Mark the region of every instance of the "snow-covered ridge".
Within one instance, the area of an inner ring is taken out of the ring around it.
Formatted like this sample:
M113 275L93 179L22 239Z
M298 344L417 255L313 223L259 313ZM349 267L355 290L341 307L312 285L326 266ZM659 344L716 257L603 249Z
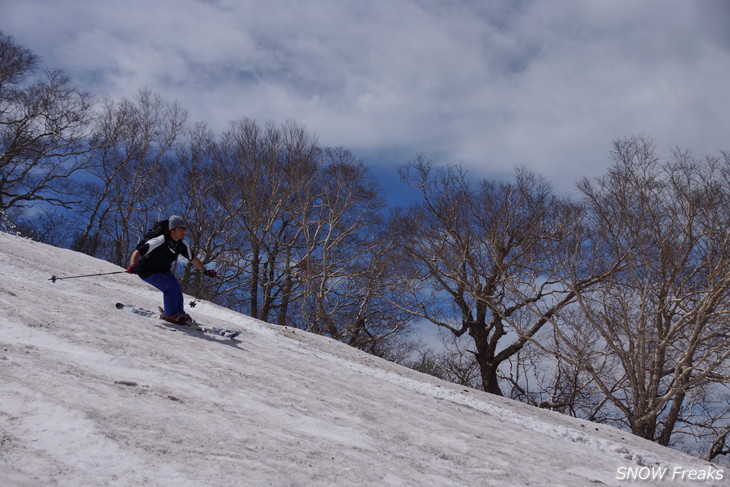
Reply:
M160 293L128 274L50 282L49 277L121 270L113 265L87 256L0 233L0 486L30 486L452 486L729 485L730 474L699 460L608 427L581 421L435 379L363 353L329 339L290 328L277 327L205 302L188 311L203 324L245 330L237 343L172 329L155 319L140 317L114 307L117 300L153 309L160 303Z

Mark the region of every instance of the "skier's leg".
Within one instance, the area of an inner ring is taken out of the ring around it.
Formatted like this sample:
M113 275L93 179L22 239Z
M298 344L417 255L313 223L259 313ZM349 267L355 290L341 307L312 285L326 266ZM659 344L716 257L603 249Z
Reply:
M181 287L174 275L167 273L156 273L143 279L154 287L163 292L164 310L165 315L169 317L184 313L184 302Z
M184 301L181 287L174 275L168 273L168 281L166 289L163 294L165 313L168 316L174 316L180 314L184 314Z

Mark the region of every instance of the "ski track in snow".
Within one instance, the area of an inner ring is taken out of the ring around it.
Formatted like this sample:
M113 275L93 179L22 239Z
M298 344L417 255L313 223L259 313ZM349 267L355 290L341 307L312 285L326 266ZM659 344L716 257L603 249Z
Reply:
M567 417L435 379L363 353L329 339L294 329L267 324L203 301L189 312L205 325L245 330L237 343L178 329L113 307L117 300L154 310L161 295L134 276L122 275L50 282L49 276L113 271L119 268L91 257L0 233L0 370L4 378L0 390L0 486L355 486L578 486L679 485L728 486L728 472L722 480L684 481L670 478L672 468L707 469L710 464L609 427ZM663 480L628 481L616 478L619 467L661 468L670 470Z

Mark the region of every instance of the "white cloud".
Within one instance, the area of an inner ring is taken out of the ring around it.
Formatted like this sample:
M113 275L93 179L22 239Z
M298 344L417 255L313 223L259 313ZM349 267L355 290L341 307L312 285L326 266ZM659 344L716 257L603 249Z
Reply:
M368 155L424 153L437 162L462 162L480 176L507 172L521 163L547 176L559 187L568 189L577 177L602 173L611 139L642 132L655 137L661 149L679 145L703 154L724 147L729 118L727 80L730 75L728 9L722 2L532 0L510 3L455 2L446 10L440 2L409 0L354 2L323 0L312 2L258 0L234 1L159 0L126 2L62 0L58 1L15 2L4 6L5 19L0 28L42 56L47 65L61 67L94 93L126 97L145 87L181 102L192 114L220 131L232 120L245 117L263 121L297 120L319 136L321 143L351 147L372 164L405 162L368 160Z

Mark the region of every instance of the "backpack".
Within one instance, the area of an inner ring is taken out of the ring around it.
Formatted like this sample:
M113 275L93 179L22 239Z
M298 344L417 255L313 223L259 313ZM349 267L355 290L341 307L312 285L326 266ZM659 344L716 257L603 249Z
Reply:
M146 242L151 239L159 236L164 234L168 230L169 224L169 220L162 220L154 222L152 228L144 234L141 240L139 241L138 246Z

